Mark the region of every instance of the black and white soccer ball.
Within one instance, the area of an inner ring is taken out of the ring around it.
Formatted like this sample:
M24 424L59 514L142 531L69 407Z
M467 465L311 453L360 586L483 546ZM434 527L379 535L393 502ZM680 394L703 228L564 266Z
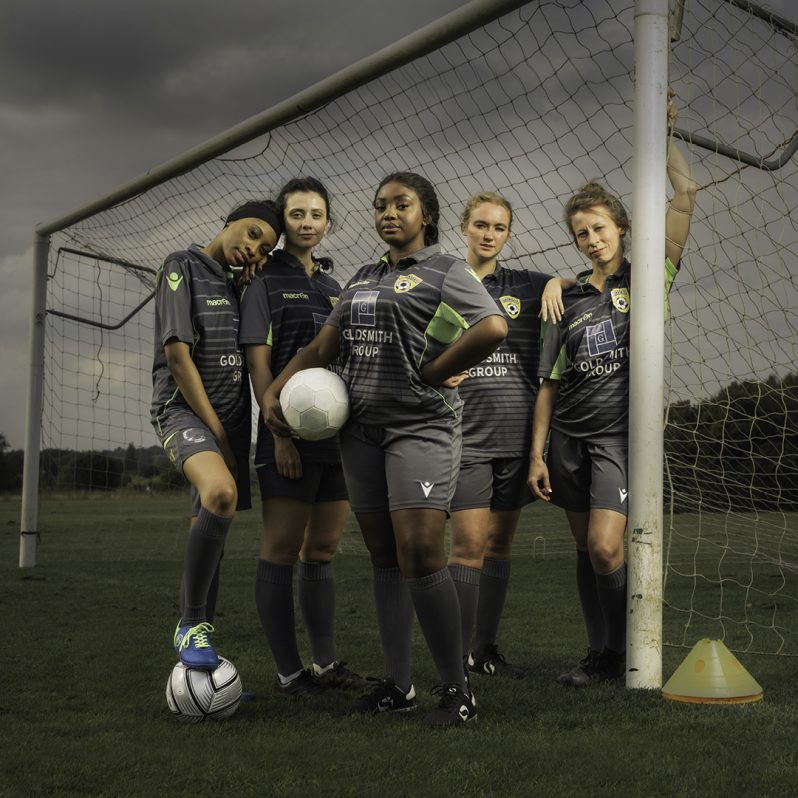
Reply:
M323 368L311 368L297 372L287 381L280 394L280 402L283 415L288 424L300 438L307 440L319 440L331 437L337 433L347 420L349 413L348 392L342 379L333 372Z
M177 663L170 674L166 687L166 698L169 709L180 720L192 723L197 723L209 720L221 720L231 717L237 709L241 700L242 686L239 675L234 664L220 656L217 668L211 671L188 668L181 662Z

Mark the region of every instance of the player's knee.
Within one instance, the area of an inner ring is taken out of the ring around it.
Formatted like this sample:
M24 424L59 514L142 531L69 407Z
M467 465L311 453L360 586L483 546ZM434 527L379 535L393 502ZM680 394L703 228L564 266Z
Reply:
M623 558L623 549L614 542L608 541L601 541L593 542L591 541L589 545L590 560L594 570L600 573L606 573L614 569L619 565Z
M202 503L217 515L228 516L234 514L237 503L237 492L235 482L220 482L212 486L206 491L206 495L202 496Z
M313 562L328 562L332 560L336 553L338 548L338 539L333 540L311 541L305 544L301 552L301 557L304 561Z
M450 559L460 562L477 562L481 564L482 559L485 554L485 540L479 536L460 536L456 539L452 536L451 544Z
M488 542L485 549L485 557L492 559L509 559L511 554L512 542L512 535L505 537L501 537L491 538Z
M406 545L398 553L400 569L406 578L419 578L437 572L445 567L445 559L442 547L414 542L414 545Z

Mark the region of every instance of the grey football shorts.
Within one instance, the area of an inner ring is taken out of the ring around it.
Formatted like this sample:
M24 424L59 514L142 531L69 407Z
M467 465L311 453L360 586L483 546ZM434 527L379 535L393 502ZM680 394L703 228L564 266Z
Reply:
M552 491L551 498L552 503L567 510L577 512L587 512L593 509L610 509L627 516L628 478L627 474L628 454L628 441L624 438L598 443L583 439L571 437L552 429L546 458Z
M416 508L440 509L448 513L458 474L461 448L461 419L445 420L410 422L397 427L362 425L352 420L339 432L342 463L352 510L356 512L377 512Z
M451 512L471 509L486 508L496 511L512 511L520 509L535 499L527 481L529 462L527 457L508 457L474 461L461 462L459 476L454 496L451 503Z
M307 462L302 460L302 477L298 479L289 479L278 474L276 463L267 463L256 467L262 502L271 498L290 498L302 502L312 504L319 502L326 502L347 500L348 496L341 463L329 463Z
M163 448L172 463L182 472L184 464L191 456L199 452L212 451L222 456L218 443L208 427L195 415L189 412L181 411L178 428L170 430L162 439ZM236 459L237 467L236 483L238 500L237 511L251 509L251 493L249 467L251 428L251 420L248 415L235 427L225 427L230 445ZM199 512L201 504L199 495L192 485L191 490L192 516L196 516Z

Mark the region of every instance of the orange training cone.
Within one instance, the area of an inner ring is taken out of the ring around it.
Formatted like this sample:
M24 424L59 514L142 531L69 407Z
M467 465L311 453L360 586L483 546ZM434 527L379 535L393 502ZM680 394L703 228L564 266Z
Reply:
M662 688L663 697L670 700L694 703L752 703L763 699L763 689L721 641L705 639L698 642Z

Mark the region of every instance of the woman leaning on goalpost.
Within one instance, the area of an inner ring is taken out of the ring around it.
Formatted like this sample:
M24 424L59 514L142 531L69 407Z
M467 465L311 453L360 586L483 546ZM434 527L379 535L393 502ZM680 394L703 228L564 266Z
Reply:
M577 248L590 261L591 270L580 276L575 286L563 292L564 313L561 321L546 330L539 374L543 379L535 406L528 482L537 496L565 509L577 551L577 587L590 648L581 663L557 677L560 684L580 687L621 678L625 674L626 620L626 569L624 547L627 507L629 335L631 299L631 265L624 255L630 223L622 203L600 185L590 182L570 198L564 209L565 222ZM668 145L667 174L674 192L666 216L665 297L674 279L689 232L697 187L683 154L671 138ZM672 101L668 107L669 128L676 117ZM550 431L548 454L544 461L544 448Z

